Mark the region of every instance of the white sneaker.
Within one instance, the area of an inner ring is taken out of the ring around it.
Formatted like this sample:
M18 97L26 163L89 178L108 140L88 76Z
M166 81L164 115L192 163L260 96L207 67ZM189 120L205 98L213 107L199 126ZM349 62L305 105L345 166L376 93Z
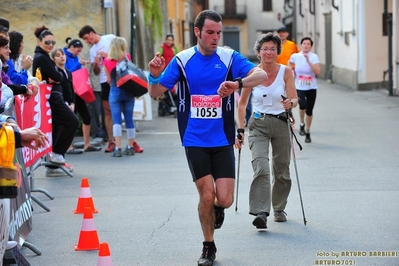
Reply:
M62 155L54 153L55 152L51 152L49 155L49 161L54 163L63 164L66 162L65 159Z
M45 173L47 177L54 177L65 176L67 175L63 170L59 168L54 168L56 169L46 167L45 169Z

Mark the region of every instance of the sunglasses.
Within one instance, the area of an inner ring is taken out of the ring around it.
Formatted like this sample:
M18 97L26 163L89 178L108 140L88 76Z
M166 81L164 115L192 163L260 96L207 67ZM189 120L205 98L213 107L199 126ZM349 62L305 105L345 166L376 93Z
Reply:
M43 42L45 43L43 44L48 45L53 45L53 46L57 43L54 41L47 41L49 40Z

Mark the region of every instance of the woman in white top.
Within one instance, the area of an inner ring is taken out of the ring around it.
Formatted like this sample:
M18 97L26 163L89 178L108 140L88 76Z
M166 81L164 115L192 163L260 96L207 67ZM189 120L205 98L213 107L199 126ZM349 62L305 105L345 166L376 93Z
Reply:
M291 146L287 121L287 111L297 106L298 102L292 71L287 67L275 62L282 49L280 36L269 33L260 36L256 42L254 47L260 61L259 67L267 73L268 79L260 85L253 88L243 88L238 107L238 115L239 127L237 131L241 136L241 141L236 139L236 148L240 149L244 142L244 117L249 96L252 91L253 105L253 113L248 122L249 133L248 137L249 145L252 155L252 164L254 175L249 195L250 214L256 216L252 224L259 229L266 229L267 217L270 213L272 204L274 212L274 221L284 223L287 219L284 211L291 186L289 167ZM271 143L272 153L273 181L271 187L270 180L269 149ZM288 99L282 100L282 94Z
M301 40L301 44L302 52L292 55L289 61L289 64L292 69L295 64L294 72L295 74L295 83L299 100L300 130L299 135L306 135L305 142L310 143L311 142L310 133L310 128L313 116L313 110L316 98L317 83L316 76L320 74L320 62L318 56L311 51L313 44L312 38L306 37ZM304 118L306 113L306 119Z

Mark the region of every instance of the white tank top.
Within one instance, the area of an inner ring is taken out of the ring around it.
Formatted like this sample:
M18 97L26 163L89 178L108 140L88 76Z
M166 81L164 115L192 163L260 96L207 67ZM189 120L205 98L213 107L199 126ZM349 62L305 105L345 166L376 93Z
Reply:
M281 95L286 96L285 89L284 73L285 73L286 66L280 64L280 68L276 77L274 81L270 86L258 85L252 89L253 107L253 111L258 113L271 114L276 115L286 112L285 111L281 102L282 98Z

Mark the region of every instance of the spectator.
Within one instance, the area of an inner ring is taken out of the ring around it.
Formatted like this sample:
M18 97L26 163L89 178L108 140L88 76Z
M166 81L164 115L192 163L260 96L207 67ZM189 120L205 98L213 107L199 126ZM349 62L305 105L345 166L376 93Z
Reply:
M109 141L108 146L105 150L105 152L114 152L115 144L112 140L113 131L112 128L112 119L109 102L110 85L107 81L107 77L103 65L103 59L107 57L111 41L117 36L112 34L104 35L100 36L90 25L85 25L79 32L79 37L92 46L90 49L90 60L92 64L93 70L95 74L100 76L101 88L101 95L102 103L104 111L104 116L105 124Z
M180 51L178 47L174 44L174 35L172 34L167 34L164 43L160 46L158 50L159 54L165 58L165 62L166 66L167 66L174 56ZM169 93L165 92L161 98L158 105L158 113L161 117L162 116L166 114L173 114L173 112L171 112L171 105L166 104L168 101L168 103L175 99L176 88L174 88L171 92L173 99L169 99L170 97Z
M9 48L9 39L8 35L2 34L0 34L0 60L2 68L1 71L2 82L9 86L13 92L14 96L15 95L23 94L26 98L28 101L31 97L36 95L38 91L38 86L35 84L30 84L32 89L32 90L27 87L27 86L23 84L21 85L13 84L7 73L8 73L8 69L9 67L7 64L8 59L9 61L9 56L11 52Z
M9 68L7 73L11 80L15 84L27 84L32 81L35 81L38 86L39 80L31 75L29 70L32 65L33 59L30 55L26 55L22 54L24 47L23 35L17 31L9 31L10 43L10 48L11 52L9 56L10 57L7 63Z
M130 61L131 59L130 55L126 53L127 45L126 40L121 37L117 37L112 40L109 51L108 57L104 59L104 64L107 76L107 80L109 81L111 87L109 99L113 122L113 134L115 141L115 149L112 155L114 157L122 157L121 143L122 131L122 112L124 117L127 130L127 134L128 144L123 152L124 155L133 155L137 152L143 152L143 149L139 146L135 140L135 133L136 133L133 120L133 112L135 100L135 97L127 92L118 88L116 84L115 70L114 70L118 62L125 59L126 56Z
M65 77L66 76L65 72L59 70L56 66L55 62L50 58L49 54L53 49L56 42L55 42L53 34L45 25L36 28L34 32L38 42L33 60L33 73L41 73L42 80L53 86L52 87L50 98L48 99L52 114L52 137L53 141L52 146L52 151L49 155L50 162L61 164L66 164L65 155L75 136L78 125L78 119L74 113L70 108L71 100L68 101L69 107L66 103L67 99L64 99L64 94L65 92L61 84L68 82ZM47 172L49 175L61 169L57 169L47 168ZM73 169L70 165L69 170ZM69 95L73 95L71 91Z
M102 147L96 147L91 145L90 136L90 129L91 117L89 112L87 106L86 102L79 96L74 92L75 106L74 112L79 114L82 119L82 129L84 142L84 146L83 151L87 152L94 151L100 151ZM73 72L82 68L82 66L90 62L78 58L83 48L83 45L81 41L76 39L71 40L71 38L67 38L67 42L68 46L63 48L66 58L65 67L68 71ZM80 150L75 149L71 147L67 152L67 154L72 154L81 153Z
M2 79L0 75L0 114L9 109L12 104L14 96L12 91L6 84L2 83Z

